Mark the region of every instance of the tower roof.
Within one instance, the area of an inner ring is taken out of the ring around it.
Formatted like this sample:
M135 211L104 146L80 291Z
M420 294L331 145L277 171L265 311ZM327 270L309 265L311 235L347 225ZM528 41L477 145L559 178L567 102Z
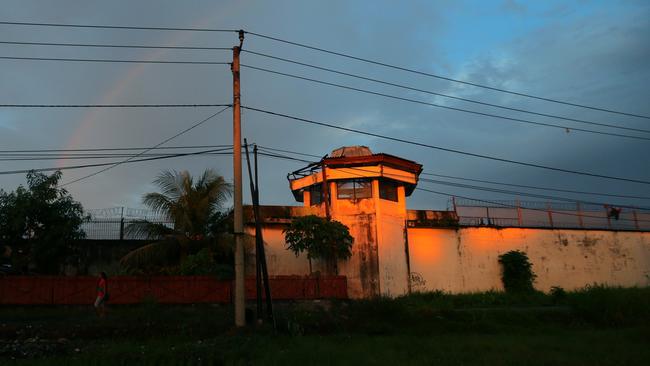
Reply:
M407 196L411 195L417 184L419 176L422 171L422 165L410 160L383 153L374 154L367 146L346 146L334 150L318 162L312 163L305 167L288 174L292 192L299 202L302 198L302 190L313 185L320 184L324 181L331 181L347 179L364 178L386 179L401 182L405 186Z
M365 156L369 156L373 155L372 151L368 147L364 146L346 146L333 150L329 155L330 158L352 157Z

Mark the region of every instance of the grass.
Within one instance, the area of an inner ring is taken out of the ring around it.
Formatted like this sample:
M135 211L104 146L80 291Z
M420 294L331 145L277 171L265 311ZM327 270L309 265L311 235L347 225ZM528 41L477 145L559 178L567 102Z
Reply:
M9 365L127 365L261 364L265 365L414 364L463 365L467 364L534 365L606 365L645 364L650 356L650 288L610 288L595 286L578 291L547 295L540 293L517 295L494 292L459 295L451 295L438 292L417 294L394 299L379 299L343 302L313 302L276 304L277 332L268 326L235 330L231 328L232 315L231 306L165 306L150 302L136 306L112 307L108 319L98 320L90 308L70 307L44 307L0 308L0 339L7 342L43 339L55 341L60 338L68 339L57 350L35 358L10 360Z

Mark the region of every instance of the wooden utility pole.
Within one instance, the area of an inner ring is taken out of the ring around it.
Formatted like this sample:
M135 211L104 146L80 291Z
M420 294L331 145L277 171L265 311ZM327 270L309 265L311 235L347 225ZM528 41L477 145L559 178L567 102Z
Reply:
M244 244L243 221L242 180L241 139L241 116L240 93L240 66L239 57L244 38L244 32L240 30L239 35L240 45L233 48L233 61L231 66L233 77L233 142L234 196L234 222L235 256L234 260L235 270L235 286L234 290L235 324L238 328L246 325L245 316L245 269L244 262L245 254Z

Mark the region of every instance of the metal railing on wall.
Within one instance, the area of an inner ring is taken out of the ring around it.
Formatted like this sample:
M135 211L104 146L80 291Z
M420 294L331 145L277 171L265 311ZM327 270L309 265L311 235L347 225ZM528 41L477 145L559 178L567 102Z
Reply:
M528 227L590 229L640 231L650 231L650 211L636 208L566 202L512 201L482 201L476 200L454 199L454 210L458 217L460 226Z

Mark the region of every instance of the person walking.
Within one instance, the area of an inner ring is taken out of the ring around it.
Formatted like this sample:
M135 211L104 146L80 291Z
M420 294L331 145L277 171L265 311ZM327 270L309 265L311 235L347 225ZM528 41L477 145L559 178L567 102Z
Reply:
M97 286L97 296L94 304L97 314L100 318L104 318L106 313L106 304L109 298L108 287L108 283L107 276L105 272L100 272L98 281Z

